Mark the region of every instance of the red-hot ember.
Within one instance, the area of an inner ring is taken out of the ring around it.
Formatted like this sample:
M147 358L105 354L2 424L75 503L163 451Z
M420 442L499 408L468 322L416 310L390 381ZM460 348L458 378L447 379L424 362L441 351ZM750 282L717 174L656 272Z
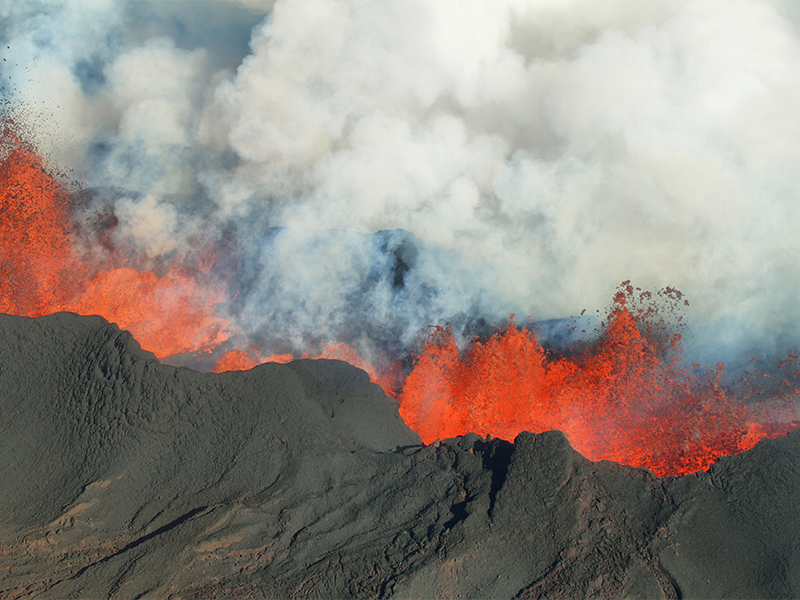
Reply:
M761 439L786 433L790 426L777 431L754 421L744 404L727 394L719 382L723 366L699 379L680 370L680 334L670 334L662 322L654 323L655 308L632 307L633 289L626 281L624 290L617 294L597 344L571 358L551 356L540 346L534 334L513 324L485 341L475 340L466 351L460 352L450 331L439 327L431 330L400 395L402 417L427 442L471 432L512 440L521 431L562 430L576 450L591 460L608 460L652 470L658 476L680 475L705 469L721 456L736 454L750 448ZM666 294L675 300L680 297L676 290L667 289Z
M144 348L161 357L215 347L228 338L225 329L229 323L216 315L213 308L224 298L216 288L198 280L201 272L192 273L176 268L159 277L152 271L120 266L112 253L90 260L82 257L75 241L77 230L71 219L73 200L68 184L60 177L47 170L38 154L15 134L7 122L0 135L0 312L33 317L60 311L100 315L131 332Z

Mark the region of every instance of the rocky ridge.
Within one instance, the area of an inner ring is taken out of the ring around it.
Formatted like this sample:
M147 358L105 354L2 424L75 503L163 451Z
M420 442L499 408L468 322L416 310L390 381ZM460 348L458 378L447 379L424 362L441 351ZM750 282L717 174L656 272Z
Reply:
M678 478L655 478L650 472L608 462L592 463L573 450L561 432L523 433L512 443L471 434L425 446L398 416L397 405L359 370L343 362L322 360L262 365L246 372L210 374L160 364L127 333L99 318L62 313L33 319L0 315L0 596L6 598L440 597L549 598L604 597L677 598L800 597L800 432L762 442L746 454L722 459L707 471Z

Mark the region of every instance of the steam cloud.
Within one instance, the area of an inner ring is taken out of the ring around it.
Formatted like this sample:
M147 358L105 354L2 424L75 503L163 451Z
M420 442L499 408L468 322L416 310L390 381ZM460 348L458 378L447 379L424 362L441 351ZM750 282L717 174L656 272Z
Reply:
M792 1L742 0L433 0L225 2L50 2L0 1L1 77L22 118L38 123L37 144L54 160L84 174L101 202L110 203L119 223L113 235L152 259L190 251L197 237L233 239L236 259L221 263L238 295L224 307L244 335L261 342L270 337L298 346L311 337L352 339L362 348L384 328L405 345L428 324L496 320L513 313L551 320L605 307L615 286L626 278L642 288L678 287L690 298L694 354L717 359L782 354L800 338L800 69L800 12Z

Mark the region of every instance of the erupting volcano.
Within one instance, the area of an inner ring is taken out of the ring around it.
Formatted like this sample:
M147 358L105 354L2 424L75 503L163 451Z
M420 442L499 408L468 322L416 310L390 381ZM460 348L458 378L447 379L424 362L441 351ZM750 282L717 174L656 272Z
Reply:
M307 598L621 598L800 597L800 301L800 10L785 0L207 0L106 0L99 2L0 0L0 575L0 597Z
M410 356L396 356L372 366L345 342L330 342L321 353L302 353L302 358L341 359L363 369L389 394L398 398L403 419L427 443L472 432L511 441L522 431L562 430L575 448L592 461L607 460L649 469L659 476L679 475L703 470L720 457L737 454L754 446L761 439L784 434L798 427L797 421L775 426L756 403L751 409L719 383L724 366L699 374L682 363L680 315L671 324L663 312L675 313L683 294L670 288L657 295L661 302L624 281L595 339L567 351L545 350L532 330L517 327L512 316L507 328L482 341L477 338L462 351L450 330L438 325L421 337L421 348ZM108 228L114 226L113 214L78 221L79 198L66 179L47 168L35 149L21 140L10 121L3 129L0 174L2 185L2 312L33 317L62 311L101 316L130 331L145 349L162 358L182 353L212 353L226 346L213 365L214 372L248 369L266 362L288 363L293 354L265 355L257 348L231 348L226 342L235 326L215 310L225 299L229 284L216 274L214 249L200 250L201 259L176 255L159 265L160 274L145 268L148 259L118 250L109 241ZM782 397L797 392L784 386ZM412 365L403 371L402 361Z

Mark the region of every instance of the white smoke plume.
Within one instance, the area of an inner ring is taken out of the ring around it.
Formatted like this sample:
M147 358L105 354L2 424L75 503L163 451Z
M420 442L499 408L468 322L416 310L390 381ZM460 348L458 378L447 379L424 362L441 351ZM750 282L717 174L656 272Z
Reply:
M150 255L189 250L202 215L208 236L233 234L237 250L229 311L237 326L254 337L273 335L299 346L312 336L367 340L384 326L405 346L428 324L533 315L534 320L556 319L603 308L622 279L651 290L673 285L689 297L695 353L715 360L784 353L800 340L800 168L800 11L791 0L315 0L212 2L0 2L3 86L26 114L45 126L38 143L56 160L85 174L88 184L132 191L116 208L124 233ZM397 282L397 260L403 263L402 286Z

